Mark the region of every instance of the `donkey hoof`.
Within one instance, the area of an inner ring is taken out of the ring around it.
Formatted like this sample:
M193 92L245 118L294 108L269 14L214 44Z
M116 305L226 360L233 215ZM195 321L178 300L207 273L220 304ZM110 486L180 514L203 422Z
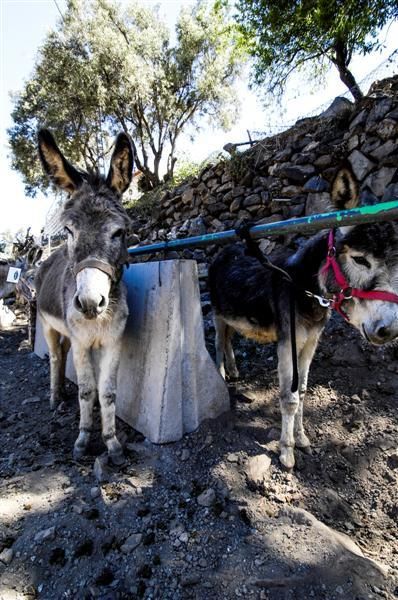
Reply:
M78 462L85 456L86 452L86 447L78 446L74 446L73 453L73 460L74 460Z
M292 469L295 465L294 450L292 447L281 447L280 454L280 461L284 467L288 469Z
M295 438L295 446L301 449L306 452L311 453L311 446L309 438L303 433L298 435Z
M234 370L234 371L229 372L228 379L231 381L235 381L239 379L239 374L238 370Z
M116 466L121 466L125 464L126 463L126 459L122 450L120 450L120 452L111 453L109 454L109 458L112 464Z

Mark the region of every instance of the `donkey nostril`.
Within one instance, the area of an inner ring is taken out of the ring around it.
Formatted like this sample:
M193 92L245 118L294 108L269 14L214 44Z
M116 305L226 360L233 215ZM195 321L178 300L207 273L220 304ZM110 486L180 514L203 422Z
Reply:
M74 299L74 305L77 310L81 312L83 312L83 308L78 296L76 295Z
M101 300L98 306L101 308L102 308L106 305L106 301L104 296L101 296Z
M389 331L387 327L383 326L382 326L378 328L376 332L378 337L381 339L384 339L389 336Z

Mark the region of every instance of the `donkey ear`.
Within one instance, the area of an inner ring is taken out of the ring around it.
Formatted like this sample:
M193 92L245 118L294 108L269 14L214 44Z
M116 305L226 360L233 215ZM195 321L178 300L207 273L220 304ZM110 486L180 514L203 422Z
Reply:
M131 182L133 166L133 151L129 137L124 133L120 133L117 137L115 143L115 148L112 155L110 167L106 182L109 187L118 194L121 195L127 189Z
M358 182L350 166L351 165L344 165L337 173L332 183L331 192L332 204L339 210L355 208L359 205L359 187Z
M59 149L52 134L47 129L41 129L38 134L38 143L39 155L44 169L54 183L61 189L70 193L76 190L81 184L83 180L82 176L77 169L70 164L65 158Z

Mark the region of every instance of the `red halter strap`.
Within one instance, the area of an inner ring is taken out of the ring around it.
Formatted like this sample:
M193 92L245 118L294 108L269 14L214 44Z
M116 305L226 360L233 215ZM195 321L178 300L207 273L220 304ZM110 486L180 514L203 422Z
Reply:
M339 292L335 293L332 300L331 307L341 314L347 322L349 318L342 309L343 302L355 297L360 299L375 300L380 300L389 302L398 303L398 295L387 291L379 290L371 290L367 291L351 287L341 270L340 266L336 259L336 249L334 243L334 230L330 230L328 240L328 252L325 265L321 268L321 273L325 274L332 268L336 282L340 288Z

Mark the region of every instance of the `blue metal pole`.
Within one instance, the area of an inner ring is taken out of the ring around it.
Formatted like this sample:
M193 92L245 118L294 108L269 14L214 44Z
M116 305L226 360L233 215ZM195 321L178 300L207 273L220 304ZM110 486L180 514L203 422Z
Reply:
M352 209L319 214L271 223L255 225L250 229L250 235L255 239L267 236L280 235L290 233L299 233L308 234L324 229L398 219L398 200L382 203ZM192 247L203 247L213 244L225 244L240 240L234 229L200 236L191 237L130 248L127 250L131 256L135 256L173 250L181 250Z

